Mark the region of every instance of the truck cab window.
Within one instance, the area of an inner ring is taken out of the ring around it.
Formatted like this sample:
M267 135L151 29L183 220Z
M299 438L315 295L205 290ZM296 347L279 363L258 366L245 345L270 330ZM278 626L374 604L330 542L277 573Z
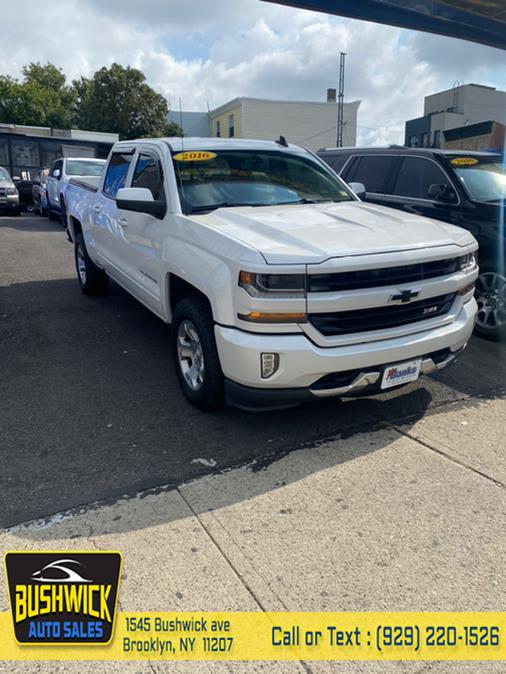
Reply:
M154 200L159 200L164 198L163 191L163 175L160 163L158 159L151 155L141 153L138 158L132 182L132 187L149 189L153 196Z
M112 198L115 198L118 190L124 187L130 164L132 158L132 154L114 153L111 157L107 170L104 183L103 190L104 194Z

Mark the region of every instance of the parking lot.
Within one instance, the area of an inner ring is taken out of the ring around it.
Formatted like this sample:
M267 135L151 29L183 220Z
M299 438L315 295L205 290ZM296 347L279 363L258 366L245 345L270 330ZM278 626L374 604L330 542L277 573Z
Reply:
M81 549L122 550L123 570L119 610L313 610L502 610L504 603L504 518L506 474L504 452L505 346L474 338L460 362L444 372L394 392L364 399L331 400L286 411L257 415L230 409L211 416L191 408L179 392L167 346L168 328L115 285L108 297L97 300L82 296L74 276L73 251L60 225L31 215L0 219L1 433L0 550ZM279 674L485 674L503 673L503 663L354 663L276 663ZM272 663L122 663L122 672L163 672L272 672ZM98 664L82 663L33 663L32 672L95 672ZM0 589L0 611L9 608L4 585ZM26 672L25 663L10 664L10 672ZM116 671L114 663L101 664L101 671Z
M362 399L332 400L306 405L294 410L256 415L230 409L212 416L193 409L180 394L168 349L168 328L115 284L108 297L98 300L82 296L75 278L72 248L59 224L26 213L19 218L0 218L0 325L2 400L0 419L3 470L0 497L1 525L7 527L74 507L154 488L171 488L202 475L255 461L257 467L265 466L294 449L314 446L324 440L370 430L385 422L414 421L449 403L474 398L496 398L505 391L506 346L474 338L461 362L444 372L392 393Z

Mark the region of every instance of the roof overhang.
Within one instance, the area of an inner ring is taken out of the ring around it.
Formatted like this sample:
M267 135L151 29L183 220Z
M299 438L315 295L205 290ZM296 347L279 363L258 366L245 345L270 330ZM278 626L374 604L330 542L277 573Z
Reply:
M429 0L264 0L264 1L379 23L437 34L467 40L506 50L506 6L504 0Z

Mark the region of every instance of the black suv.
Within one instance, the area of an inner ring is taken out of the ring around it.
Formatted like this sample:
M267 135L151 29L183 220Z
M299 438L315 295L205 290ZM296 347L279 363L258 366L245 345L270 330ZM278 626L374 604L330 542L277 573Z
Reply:
M436 219L468 229L476 238L480 246L479 255L480 275L476 285L476 297L479 307L477 318L476 332L484 337L495 339L506 337L506 293L504 208L506 192L506 175L504 157L495 153L414 148L391 146L386 148L344 148L319 150L318 154L348 183L361 183L365 190L365 194L355 185L358 196L367 201Z

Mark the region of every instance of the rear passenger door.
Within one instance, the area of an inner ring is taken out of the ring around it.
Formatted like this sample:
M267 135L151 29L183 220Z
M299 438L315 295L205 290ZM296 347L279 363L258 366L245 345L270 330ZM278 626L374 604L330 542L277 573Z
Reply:
M101 263L112 277L124 284L126 272L122 258L123 250L124 234L118 214L116 195L119 189L126 186L134 155L134 147L114 151L111 155L105 170L105 174L101 189L97 194L91 207L90 217L91 229L91 239Z
M135 211L119 210L119 225L121 229L121 256L128 278L129 289L145 304L158 314L162 314L161 301L161 287L163 280L160 275L161 244L167 224L163 215L155 216ZM154 146L140 146L134 158L127 187L148 189L152 194L154 200L167 201L164 185L164 175L161 156Z

